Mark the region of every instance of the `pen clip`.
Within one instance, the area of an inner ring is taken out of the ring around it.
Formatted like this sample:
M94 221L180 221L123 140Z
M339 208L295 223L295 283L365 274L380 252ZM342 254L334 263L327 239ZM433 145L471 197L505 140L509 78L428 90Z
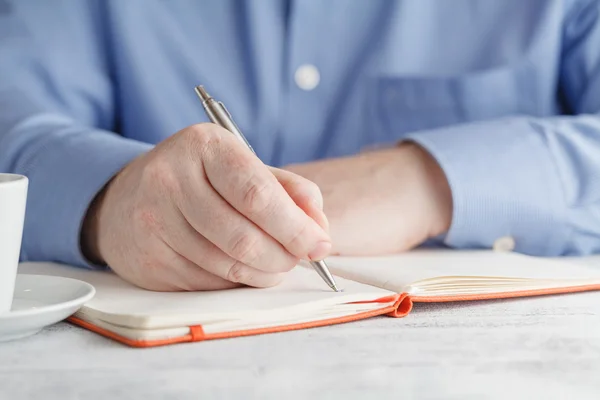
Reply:
M233 121L233 119L231 115L228 110L223 103L219 101L218 104L220 105L227 115L229 119Z

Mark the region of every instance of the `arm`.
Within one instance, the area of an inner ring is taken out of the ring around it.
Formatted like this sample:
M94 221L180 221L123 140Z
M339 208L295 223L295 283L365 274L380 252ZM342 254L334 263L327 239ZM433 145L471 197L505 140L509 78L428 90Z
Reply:
M80 227L88 206L96 194L114 174L135 157L151 148L149 144L128 140L112 132L115 120L111 77L107 63L108 56L102 40L100 3L62 0L50 2L38 1L14 1L0 16L0 128L0 170L28 175L30 182L21 256L21 260L51 260L84 266L90 266L81 253L79 243Z
M27 175L30 180L22 260L56 260L64 263L92 267L80 249L80 237L85 237L86 255L132 283L150 290L203 290L232 288L242 284L259 287L276 285L300 258L320 259L326 256L331 246L324 215L317 200L320 196L318 189L300 177L267 167L233 136L214 124L198 124L183 129L155 146L123 138L110 131L115 123L109 51L102 40L107 30L101 18L105 1L58 0L54 1L14 1L12 11L0 16L0 169ZM85 218L84 235L79 234Z
M452 224L443 241L451 247L491 247L497 238L509 235L515 239L516 251L530 254L551 256L600 252L600 21L598 5L595 1L577 2L569 13L564 30L564 49L561 66L560 87L566 105L574 115L549 118L532 118L522 117L463 125L412 134L410 138L428 150L436 159L445 173L452 191L453 203Z
M345 255L380 255L405 251L430 239L457 248L491 248L500 237L512 236L515 242L515 250L524 253L547 256L600 252L600 24L597 1L577 1L566 19L560 84L566 104L574 115L548 118L515 117L460 125L411 133L398 147L364 153L354 156L287 167L318 184L324 196L325 211L329 220L334 253Z

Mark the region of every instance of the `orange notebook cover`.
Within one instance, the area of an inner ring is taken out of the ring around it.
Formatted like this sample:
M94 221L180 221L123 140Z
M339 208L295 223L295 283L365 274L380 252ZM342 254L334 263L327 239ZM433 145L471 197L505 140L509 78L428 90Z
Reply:
M143 290L124 281L111 272L85 270L68 266L46 263L25 263L18 272L64 276L86 281L96 287L96 295L68 320L73 323L132 347L149 347L179 343L228 338L310 328L354 321L381 315L403 317L409 314L414 304L422 302L439 302L494 299L566 293L600 289L600 271L560 260L537 258L511 253L484 251L419 250L396 256L359 258L333 257L328 259L329 266L343 292L332 292L309 266L300 265L289 273L282 284L269 289L242 288L222 291L165 293Z

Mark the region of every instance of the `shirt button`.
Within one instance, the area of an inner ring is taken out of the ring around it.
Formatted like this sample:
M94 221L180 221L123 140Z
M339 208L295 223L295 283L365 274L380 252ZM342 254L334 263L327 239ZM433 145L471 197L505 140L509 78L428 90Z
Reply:
M514 250L515 246L515 241L513 237L509 236L505 236L500 238L495 241L493 245L493 249L494 251L505 252L509 252Z
M296 71L294 77L296 83L300 89L308 91L315 89L318 85L320 81L320 74L318 69L314 65L308 64L301 65Z

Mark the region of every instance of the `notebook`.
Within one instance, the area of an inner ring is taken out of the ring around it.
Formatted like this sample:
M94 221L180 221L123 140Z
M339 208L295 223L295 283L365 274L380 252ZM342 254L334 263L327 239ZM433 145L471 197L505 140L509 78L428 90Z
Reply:
M163 293L145 290L132 285L110 272L87 270L54 263L22 263L18 273L63 276L85 281L96 287L96 295L68 320L73 323L130 346L147 347L269 333L343 323L377 316L404 317L419 303L494 299L567 293L600 289L600 270L557 259L538 258L514 253L486 251L427 250L423 249L399 255L382 257L329 257L327 262L342 292L332 292L309 265L301 263L287 275L283 283L273 288L261 289L247 287L220 291Z

